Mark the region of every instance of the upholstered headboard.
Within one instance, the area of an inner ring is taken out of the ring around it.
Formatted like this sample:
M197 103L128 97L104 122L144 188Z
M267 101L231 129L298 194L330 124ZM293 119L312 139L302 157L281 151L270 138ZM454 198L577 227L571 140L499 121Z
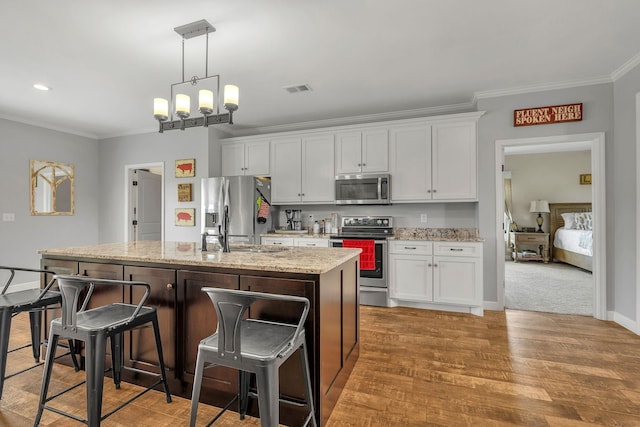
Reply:
M552 252L553 250L553 243L556 230L564 225L564 221L561 215L564 213L579 212L592 212L592 202L579 202L577 203L549 203L550 211L550 244ZM553 251L552 256L553 258Z

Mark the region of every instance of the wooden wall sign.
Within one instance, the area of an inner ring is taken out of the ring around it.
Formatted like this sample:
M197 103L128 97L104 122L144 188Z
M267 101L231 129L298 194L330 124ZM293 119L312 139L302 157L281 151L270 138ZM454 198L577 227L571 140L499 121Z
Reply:
M192 197L192 185L191 183L187 183L185 184L178 184L178 201L181 202L190 202L193 200Z
M568 104L555 106L551 106L514 110L514 127L565 122L582 121L582 103Z

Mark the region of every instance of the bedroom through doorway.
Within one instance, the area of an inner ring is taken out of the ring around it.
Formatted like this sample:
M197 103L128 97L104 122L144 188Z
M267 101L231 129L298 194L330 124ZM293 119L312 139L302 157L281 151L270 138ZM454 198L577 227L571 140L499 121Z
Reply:
M496 196L498 275L498 302L503 308L591 316L598 318L606 318L604 287L604 252L594 251L604 237L604 182L590 185L585 182L587 174L590 178L604 177L604 134L581 135L496 141L496 156L501 170L504 164L504 172L497 176ZM579 221L579 227L574 220L577 216Z

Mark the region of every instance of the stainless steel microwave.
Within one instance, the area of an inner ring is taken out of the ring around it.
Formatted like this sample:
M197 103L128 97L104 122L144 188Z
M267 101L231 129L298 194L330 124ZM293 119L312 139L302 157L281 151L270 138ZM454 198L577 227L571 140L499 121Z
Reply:
M355 204L372 204L383 205L391 203L391 178L389 174L355 174L351 175L339 175L335 177L335 192L336 204L340 205Z

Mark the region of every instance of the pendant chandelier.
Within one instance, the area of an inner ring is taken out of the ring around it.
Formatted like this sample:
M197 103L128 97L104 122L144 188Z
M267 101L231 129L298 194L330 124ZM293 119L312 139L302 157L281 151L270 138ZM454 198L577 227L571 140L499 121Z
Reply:
M220 98L220 75L208 76L208 37L210 32L215 32L215 28L205 20L201 20L175 28L173 29L182 36L182 82L171 84L171 109L169 109L169 101L164 98L154 98L154 117L159 121L159 132L162 133L166 130L178 129L182 130L193 127L199 127L225 123L233 124L233 112L238 110L239 90L237 86L229 84L224 86L223 106L228 112L220 113L219 102L215 102L216 97ZM184 58L185 40L196 37L206 35L205 77L192 76L189 80L185 80L185 65ZM191 117L191 98L198 98L198 109L202 116L196 117Z

